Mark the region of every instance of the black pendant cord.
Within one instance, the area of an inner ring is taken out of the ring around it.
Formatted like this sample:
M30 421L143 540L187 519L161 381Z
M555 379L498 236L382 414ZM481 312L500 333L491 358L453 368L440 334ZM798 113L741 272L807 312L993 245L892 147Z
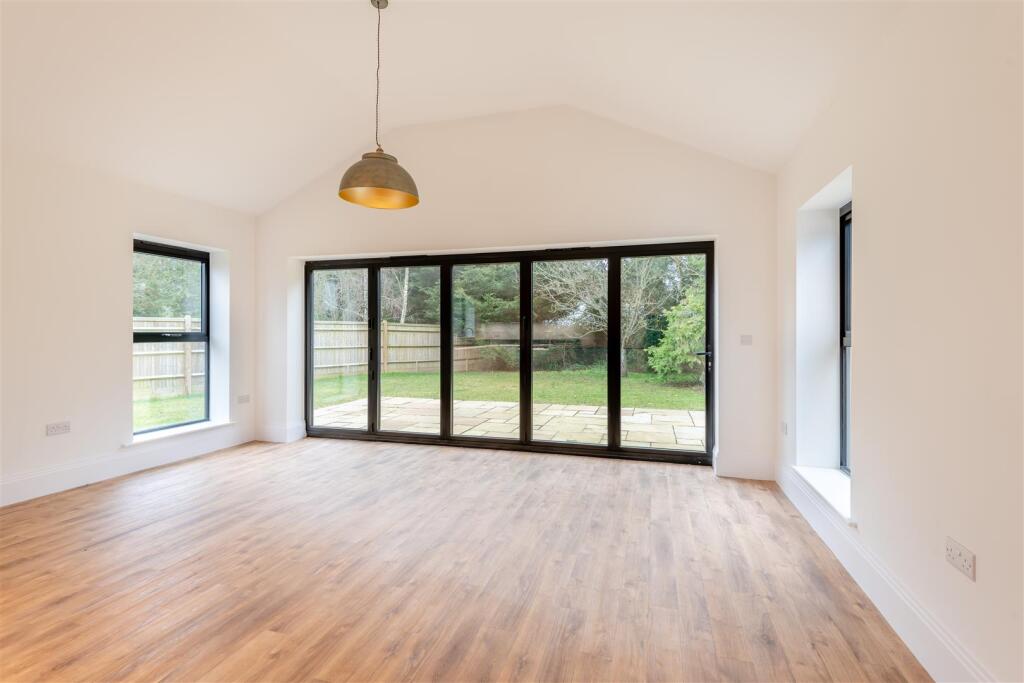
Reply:
M378 152L383 152L380 140L380 80L381 58L380 44L381 26L381 9L379 4L377 4L377 44L376 87L376 99L375 138Z

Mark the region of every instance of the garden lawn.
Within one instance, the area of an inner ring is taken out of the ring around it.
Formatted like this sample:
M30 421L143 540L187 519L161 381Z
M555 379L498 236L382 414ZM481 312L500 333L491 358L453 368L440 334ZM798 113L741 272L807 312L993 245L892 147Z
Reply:
M603 372L591 370L535 371L533 378L534 400L539 403L605 406L607 378ZM699 386L687 386L664 383L651 373L631 373L622 379L622 406L632 408L704 410L704 389ZM163 426L195 421L203 418L205 410L203 394L186 396L138 400L133 403L134 430L138 432ZM518 402L518 372L455 372L455 400ZM315 380L315 404L317 408L333 405L367 397L367 375L321 377ZM383 376L383 396L417 398L439 398L439 376L434 373L388 373Z
M591 370L565 370L561 371L538 371L533 374L534 402L541 403L606 406L607 378L603 372ZM704 410L704 388L700 386L686 386L666 383L649 373L631 373L622 379L622 406L629 408ZM518 373L513 371L500 372L456 372L454 376L454 400L497 401L515 402L519 400ZM315 408L325 407L367 397L367 375L319 377L315 381ZM439 375L435 373L387 373L382 376L382 395L386 397L440 398Z
M159 427L200 420L204 418L205 412L205 399L203 393L187 396L180 396L139 400L133 401L133 417L134 431L138 432Z

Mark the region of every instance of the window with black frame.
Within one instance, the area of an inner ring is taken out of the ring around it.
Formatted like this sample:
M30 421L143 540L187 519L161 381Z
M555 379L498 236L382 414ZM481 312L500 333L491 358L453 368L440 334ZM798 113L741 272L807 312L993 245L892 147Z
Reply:
M200 251L136 240L133 257L133 431L137 434L209 420L209 253Z
M850 386L850 376L852 345L851 304L852 281L852 203L846 205L840 212L840 384L840 468L849 473Z

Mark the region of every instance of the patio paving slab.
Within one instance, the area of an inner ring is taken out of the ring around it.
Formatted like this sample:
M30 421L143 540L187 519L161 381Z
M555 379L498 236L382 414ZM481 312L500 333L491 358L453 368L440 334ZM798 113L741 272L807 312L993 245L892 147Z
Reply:
M643 448L663 448L700 451L705 449L705 411L623 407L621 416L623 446ZM590 443L607 443L607 408L603 406L548 404L534 404L534 438L540 441ZM457 435L502 439L516 438L519 430L518 403L498 401L467 401L455 400L453 404L453 432ZM426 398L383 397L381 401L382 426L385 430L413 433L438 434L440 422L440 400ZM347 429L366 429L368 404L365 398L315 410L314 425Z

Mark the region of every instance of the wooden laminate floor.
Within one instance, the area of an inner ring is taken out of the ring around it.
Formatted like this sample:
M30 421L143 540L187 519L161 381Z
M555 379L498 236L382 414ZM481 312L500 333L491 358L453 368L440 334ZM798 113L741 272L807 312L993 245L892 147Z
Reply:
M0 680L375 681L387 680L518 681L925 680L928 675L773 483L715 479L710 468L589 458L424 446L309 439L288 445L251 444L178 464L0 509Z

